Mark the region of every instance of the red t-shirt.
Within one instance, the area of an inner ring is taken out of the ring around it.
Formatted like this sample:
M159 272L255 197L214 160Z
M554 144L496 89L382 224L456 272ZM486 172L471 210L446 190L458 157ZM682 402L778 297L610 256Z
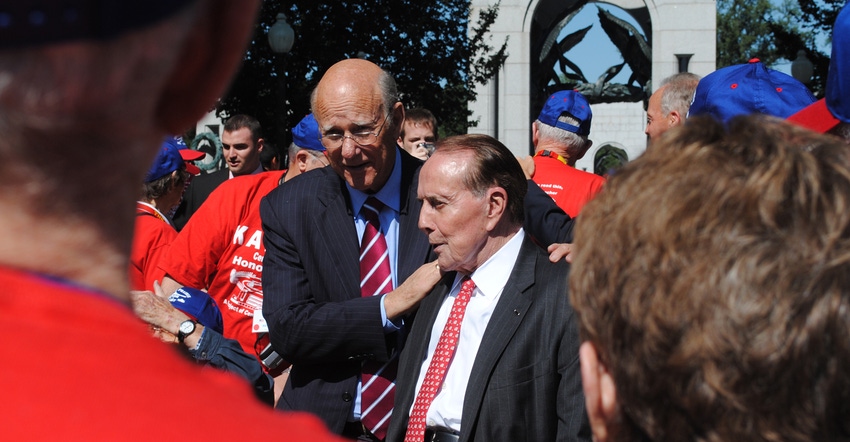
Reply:
M162 270L181 284L201 289L206 288L221 310L224 324L224 336L238 340L247 354L255 354L254 347L257 335L252 331L254 310L262 310L263 295L261 282L263 258L265 253L259 207L262 197L278 186L285 171L275 171L253 175L236 177L225 182L214 190L172 242L167 254L160 260L159 265Z
M553 198L557 205L571 217L576 217L580 212L583 206L594 197L601 189L605 181L603 177L587 172L579 170L565 164L556 158L541 156L534 156L535 169L533 180L541 189Z
M167 250L169 245L177 235L177 231L165 221L158 218L157 214L153 214L153 209L137 202L137 214L135 224L129 271L131 290L146 290L153 291L153 281L162 281L165 274L158 266L158 262Z
M173 440L185 437L195 440L236 440L256 441L268 439L270 432L279 432L284 440L321 441L339 440L329 434L317 418L303 414L281 414L257 401L245 381L229 373L201 368L182 357L172 348L152 337L147 328L127 306L114 298L63 282L6 268L0 268L0 383L3 401L2 435L5 440L119 440L126 441Z

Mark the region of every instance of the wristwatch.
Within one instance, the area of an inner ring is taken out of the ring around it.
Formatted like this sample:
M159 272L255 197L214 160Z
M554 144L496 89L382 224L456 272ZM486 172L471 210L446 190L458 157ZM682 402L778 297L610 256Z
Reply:
M190 335L195 331L196 326L196 322L192 320L186 320L181 323L179 327L177 335L179 343L183 343L185 338Z

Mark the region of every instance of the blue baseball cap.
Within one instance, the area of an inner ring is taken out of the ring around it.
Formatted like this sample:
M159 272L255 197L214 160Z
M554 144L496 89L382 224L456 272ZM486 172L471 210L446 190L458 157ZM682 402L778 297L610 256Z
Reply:
M199 322L203 326L214 330L219 333L223 333L223 322L221 312L213 299L206 293L200 290L189 287L182 287L169 296L170 303L176 308Z
M326 151L319 138L320 134L318 124L311 112L301 120L292 130L293 143L298 147L308 149L319 151Z
M147 173L144 182L147 183L152 182L169 174L176 170L180 169L184 162L179 150L173 144L166 140L162 145L160 150L155 159L151 167Z
M791 116L787 120L818 132L825 133L832 129L840 123L850 123L850 2L839 13L834 24L832 40L832 51L828 73L825 97Z
M689 112L688 117L699 115L710 115L725 123L734 116L758 113L779 117L784 119L814 102L815 98L805 85L789 75L767 68L757 59L752 59L748 63L730 66L716 70L699 81Z
M576 91L572 90L564 90L552 94L547 100L538 118L539 121L547 125L569 131L584 136L589 136L592 117L592 112L589 104L583 95ZM579 125L575 126L558 120L565 113L579 121Z

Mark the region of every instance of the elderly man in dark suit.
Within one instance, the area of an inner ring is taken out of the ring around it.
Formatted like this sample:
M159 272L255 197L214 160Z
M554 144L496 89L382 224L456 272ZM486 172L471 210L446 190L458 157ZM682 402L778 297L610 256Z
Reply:
M309 172L272 191L260 205L266 251L263 275L264 298L263 313L268 323L273 346L293 367L277 408L312 412L322 418L333 431L353 438L382 439L392 408L392 383L404 324L402 319L441 277L435 264L425 265L431 253L427 238L417 230L420 205L416 199L417 175L422 163L395 145L405 115L392 77L371 62L351 58L329 68L313 93L312 106L331 167ZM371 227L379 232L383 253L377 273L360 272L367 264L360 246ZM382 272L377 288L360 282ZM372 222L368 213L378 213ZM397 285L410 278L410 284Z
M561 261L551 264L545 252L534 244L523 229L523 202L527 184L518 162L504 145L487 135L465 135L444 139L421 170L417 198L423 202L418 223L437 253L439 267L448 273L421 304L401 359L394 415L387 440L392 441L519 441L590 440L582 394L578 354L579 342L577 324L567 298L568 263Z

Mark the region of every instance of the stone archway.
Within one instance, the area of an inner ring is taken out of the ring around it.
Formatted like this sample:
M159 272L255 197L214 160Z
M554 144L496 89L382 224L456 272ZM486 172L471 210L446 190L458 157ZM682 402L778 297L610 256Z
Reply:
M531 152L530 124L536 117L547 94L546 88L559 86L542 83L546 77L541 71L541 58L551 60L544 50L549 33L571 14L587 4L588 0L501 0L498 19L491 28L493 41L500 42L508 37L508 58L502 70L489 84L478 88L478 99L469 105L473 118L479 125L470 132L490 134L498 138L520 157ZM715 69L716 7L714 0L636 0L609 0L604 2L631 14L634 23L645 32L651 55L650 80L641 80L651 85L678 71L677 54L692 54L689 71L703 76ZM642 99L626 103L602 98L592 105L594 117L590 137L596 146L617 143L625 147L630 158L638 157L645 150L646 140L643 130L646 118ZM592 171L594 150L577 163L577 167ZM585 73L586 81L603 90L606 79ZM473 11L491 4L496 0L472 0ZM585 60L568 60L577 66L584 66ZM646 67L639 69L646 76ZM647 86L646 93L651 93L651 86Z

